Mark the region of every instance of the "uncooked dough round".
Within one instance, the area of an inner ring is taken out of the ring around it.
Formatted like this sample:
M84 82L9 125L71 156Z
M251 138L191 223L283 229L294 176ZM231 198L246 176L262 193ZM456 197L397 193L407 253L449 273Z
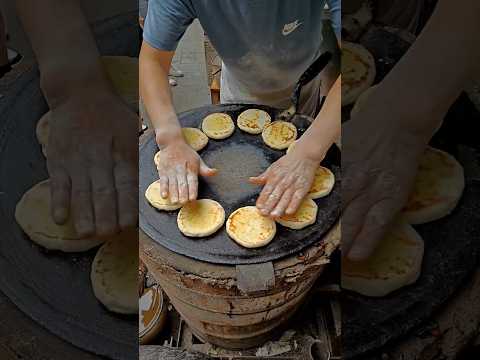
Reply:
M178 229L185 235L191 237L205 237L213 234L219 230L223 225L225 221L225 212L222 206L216 201L209 199L203 199L190 202L183 206L179 212L177 218Z
M375 60L370 52L366 48L359 44L344 41L342 42L341 57L342 89L342 106L349 105L356 101L359 96L373 84L376 74Z
M310 190L307 196L312 199L317 199L329 195L333 188L335 183L335 177L332 171L322 166L319 166L316 171L314 181Z
M202 124L202 130L208 137L213 139L220 140L225 139L232 135L235 129L234 123L232 119L228 114L220 113L213 113L204 118Z
M159 210L169 211L173 211L177 210L183 206L180 204L175 204L171 203L169 199L165 199L161 196L160 187L160 181L158 180L150 184L145 193L145 196L148 202L154 207Z
M93 261L91 271L91 281L94 293L96 297L105 307L111 311L122 314L138 314L138 229L132 229L116 235L102 246L97 253Z
M258 109L248 109L240 114L237 120L237 124L240 129L245 132L256 135L262 133L264 127L271 123L271 118L269 114L265 111Z
M59 225L55 223L52 217L51 205L50 182L47 180L37 184L25 193L16 206L15 217L17 222L32 241L45 248L51 250L57 250L65 252L81 252L86 251L99 245L105 241L105 239L97 239L91 238L83 239L77 234L72 220L70 218L64 225Z
M249 248L257 248L262 247L270 243L273 239L276 233L276 223L271 219L262 215L255 206L247 206L238 209L231 214L228 219L226 225L226 230L228 234L235 242L244 247Z
M305 198L302 202L296 213L292 215L285 215L275 220L281 225L288 228L297 230L302 229L315 223L317 218L318 208L317 204L311 198Z
M454 157L443 151L428 147L420 161L419 167L413 190L403 211L404 216L409 223L414 224L421 224L439 219L449 214L457 205L463 192L465 184L463 168Z
M269 125L265 127L262 133L262 137L265 143L270 147L277 150L282 150L286 149L296 140L297 136L297 130L294 124L288 122L282 121L274 121Z
M380 244L371 257L365 261L359 262L355 262L345 259L342 260L342 287L367 296L378 297L384 296L400 288L413 283L417 280L420 274L424 250L424 242L417 232L411 226L402 220L395 224L390 233Z

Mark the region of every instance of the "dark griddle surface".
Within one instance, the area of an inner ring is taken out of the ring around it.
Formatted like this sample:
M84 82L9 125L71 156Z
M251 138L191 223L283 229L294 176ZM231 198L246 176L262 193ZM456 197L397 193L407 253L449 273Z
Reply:
M178 229L176 220L177 212L161 212L152 207L145 198L145 191L150 184L159 178L153 159L154 154L158 151L154 138L152 137L140 146L140 190L139 195L140 227L146 234L161 245L174 252L205 262L233 265L259 263L275 260L299 252L306 247L321 240L323 236L338 219L340 210L340 155L338 149L332 148L323 164L331 169L336 174L337 182L331 194L324 198L316 200L319 210L317 223L302 230L291 230L278 225L276 237L268 246L258 249L247 249L238 245L229 238L224 227L208 238L194 239L184 236ZM237 180L240 175L246 180L250 176L258 175L286 152L273 150L264 145L261 135L249 135L236 128L235 132L230 138L220 141L210 139L207 147L201 151L201 155L210 166L218 166L223 181L215 186L202 179L199 185L199 198L210 198L221 203L225 210L227 218L233 211L242 206L253 205L260 192L260 187L255 188L247 184L243 185ZM269 112L273 119L277 111L268 107L255 105L221 105L205 107L179 115L183 127L200 127L204 116L214 112L225 112L231 115L235 122L240 113L250 107L261 108ZM243 190L239 190L238 186L245 186ZM225 157L227 161L220 160Z

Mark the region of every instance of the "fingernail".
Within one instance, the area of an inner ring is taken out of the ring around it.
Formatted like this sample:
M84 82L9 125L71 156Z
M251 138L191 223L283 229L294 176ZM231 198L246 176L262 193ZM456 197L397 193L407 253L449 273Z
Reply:
M168 193L164 192L161 193L162 198L166 199L168 197Z

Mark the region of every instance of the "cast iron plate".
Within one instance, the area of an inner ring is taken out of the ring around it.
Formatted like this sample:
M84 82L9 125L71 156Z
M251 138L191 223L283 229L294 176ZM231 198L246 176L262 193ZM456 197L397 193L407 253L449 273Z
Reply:
M278 225L276 237L268 246L258 249L247 249L238 245L228 237L224 227L210 237L199 239L188 238L179 231L176 222L177 212L161 212L152 207L145 198L145 191L150 184L158 179L158 173L153 160L154 155L158 150L153 136L141 145L140 150L139 206L140 214L140 227L146 234L161 245L174 252L199 260L212 263L235 265L269 262L299 252L306 247L320 241L325 233L331 228L338 218L340 213L340 154L338 149L333 147L322 164L335 172L336 184L329 196L316 200L319 209L317 223L302 230L291 230ZM247 182L248 177L258 175L286 152L271 149L264 144L261 135L250 135L237 128L230 138L220 141L210 139L206 148L201 151L201 155L208 165L217 167L221 173L221 179L216 185L210 180L199 180L199 198L210 198L219 202L225 209L227 218L237 208L254 204L262 188L249 186ZM227 105L209 106L181 114L179 118L183 127L200 127L204 117L213 112L225 112L232 116L235 122L239 114L248 108L260 108L266 110L274 119L278 110L258 105L236 105ZM300 135L305 129L305 122L301 123L302 118L298 118L296 124Z
M138 316L128 317L118 316L106 310L96 299L93 293L90 280L91 263L96 253L96 249L85 253L77 254L64 254L56 252L49 252L31 242L14 220L15 206L23 194L34 185L48 177L45 159L42 154L35 135L36 122L48 109L40 90L38 73L35 68L19 77L0 101L0 227L2 231L0 244L0 288L24 313L56 335L79 348L114 359L129 360L138 357ZM103 54L136 56L138 50L135 46L138 42L138 14L132 13L113 18L96 26L97 41Z

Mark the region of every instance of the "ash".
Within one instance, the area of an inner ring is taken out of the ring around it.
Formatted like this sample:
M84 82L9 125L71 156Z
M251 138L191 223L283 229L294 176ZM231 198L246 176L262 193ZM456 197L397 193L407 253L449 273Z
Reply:
M257 194L261 187L249 183L249 177L258 176L268 168L270 163L262 151L256 147L248 144L236 144L223 148L219 148L209 153L205 154L204 159L208 166L216 168L220 171L216 176L209 178L205 178L205 182L210 186L211 190L219 196L218 201L233 204L241 200Z

